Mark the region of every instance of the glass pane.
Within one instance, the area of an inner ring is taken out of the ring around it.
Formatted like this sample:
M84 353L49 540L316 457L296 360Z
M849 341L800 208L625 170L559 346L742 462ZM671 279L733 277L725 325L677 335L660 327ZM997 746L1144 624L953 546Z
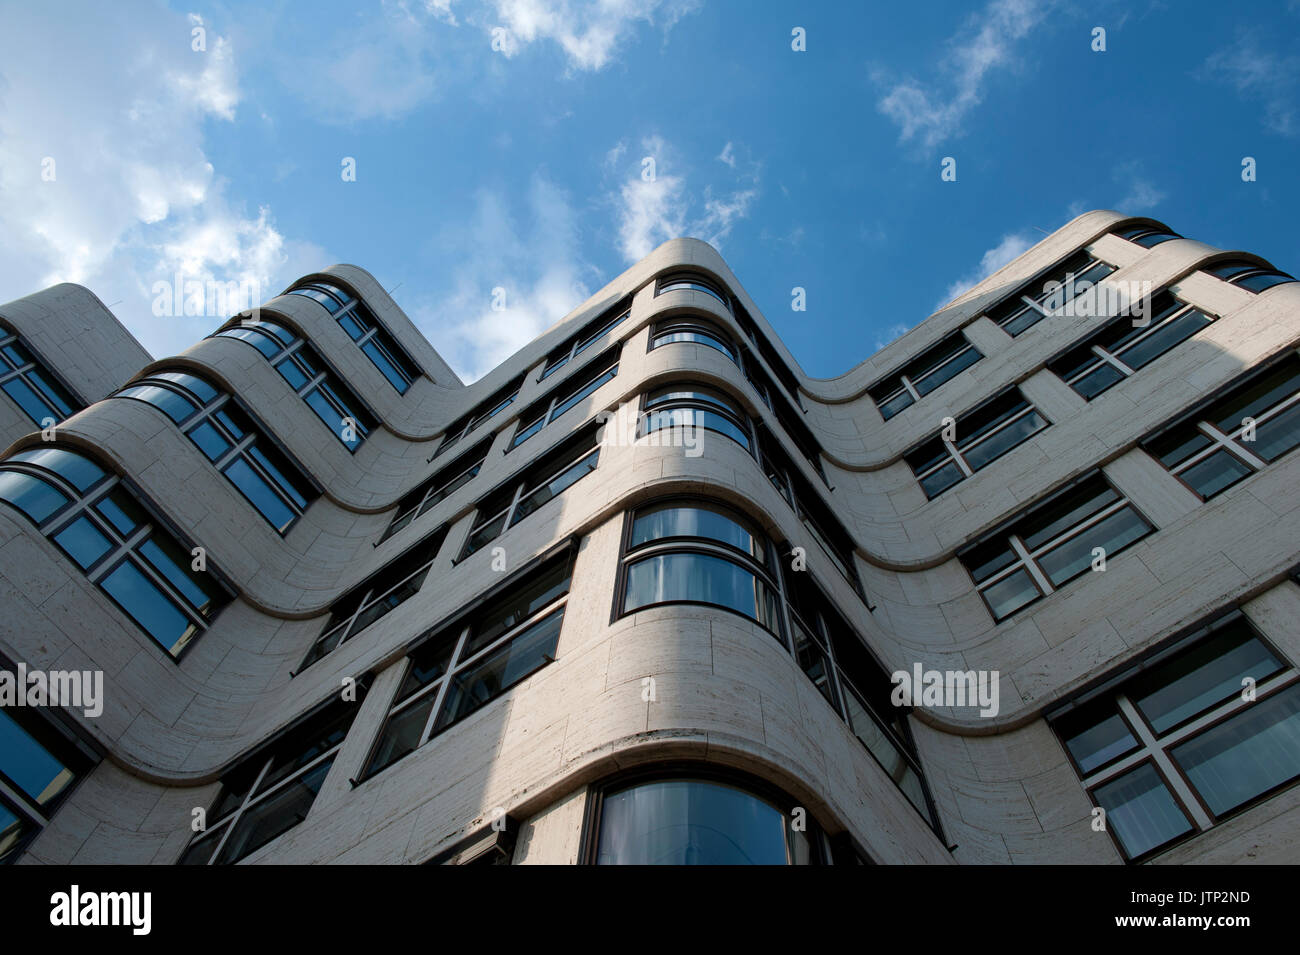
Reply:
M47 419L53 419L56 423L66 416L52 407L47 401L32 388L24 378L19 377L3 383L3 389L38 427L45 427Z
M134 398L148 403L160 409L172 420L179 424L196 412L197 408L195 404L171 389L155 385L146 384L127 388L119 392L119 396Z
M933 498L955 484L960 482L964 477L963 473L955 462L950 462L919 481L928 498Z
M205 381L197 376L186 372L167 371L154 374L150 377L160 380L171 382L192 393L200 404L206 404L213 401L218 395L218 391Z
M1266 461L1272 462L1293 448L1300 444L1300 404L1296 404L1267 421L1257 424L1256 431L1256 439L1253 443L1243 442L1247 448Z
M969 347L947 363L922 377L912 379L913 385L921 396L927 394L975 363L982 357L981 353L973 347Z
M633 525L631 547L637 547L650 541L675 537L694 537L705 538L727 544L753 556L760 561L766 560L762 541L744 525L720 511L705 507L686 505L662 505L638 513Z
M1283 665L1256 636L1249 624L1241 617L1221 628L1207 641L1144 674L1129 692L1133 701L1158 734L1241 692L1244 676L1259 681L1281 669Z
M343 415L333 407L325 397L321 389L317 388L304 396L305 400L336 437L349 449L354 449L360 445L362 440L360 424L354 424L351 433L351 437L345 437L344 430Z
M58 489L38 478L14 470L0 470L0 498L24 513L37 525L41 524L69 501L68 497Z
M1055 723L1055 728L1083 774L1087 774L1136 748L1138 744L1109 696L1085 705L1067 714Z
M1202 313L1194 309L1185 313L1152 333L1118 355L1124 363L1135 369L1141 368L1196 333L1210 323L1210 319Z
M1253 473L1253 469L1225 450L1219 450L1181 472L1179 476L1204 498L1208 499Z
M1018 523L1014 532L1018 532L1031 551L1080 523L1119 499L1119 495L1099 476L1084 482Z
M260 475L249 464L243 457L237 457L226 467L224 472L234 485L277 530L283 531L296 517L295 513Z
M307 376L298 365L294 356L283 360L275 366L289 385L296 391L300 390L309 380Z
M1221 815L1300 775L1300 684L1280 692L1172 750L1172 755L1214 814Z
M125 538L139 527L147 522L147 516L136 500L124 491L120 485L115 487L95 504L95 510L103 517Z
M461 658L467 659L517 625L567 592L571 582L571 565L568 558L493 602L472 621L470 634Z
M996 620L1001 620L1039 597L1040 591L1026 570L1020 569L997 583L980 591Z
M464 553L465 557L476 551L501 534L505 527L506 513L503 512L484 524L479 526L471 533L467 541Z
M1000 431L971 448L962 452L971 469L977 471L992 461L1016 447L1038 431L1046 427L1046 421L1035 412L1030 412L1007 426Z
M434 728L435 733L484 705L555 658L555 654L564 613L562 608L518 634L505 645L493 651L476 664L452 676L443 706Z
M1035 308L1026 305L1023 310L1010 319L1002 323L1002 327L1012 336L1017 336L1043 319L1044 315Z
M430 570L426 567L387 592L360 611L348 631L349 637L363 630L419 592Z
M1245 417L1258 418L1264 411L1276 405L1300 390L1300 359L1292 356L1279 364L1277 368L1267 373L1261 378L1252 380L1244 387L1233 392L1207 413L1206 418L1222 430L1231 432L1241 428Z
M89 459L79 454L59 448L40 448L22 451L10 456L9 461L24 462L50 470L62 477L80 491L87 491L105 477L105 471Z
M749 617L773 632L778 632L775 599L766 585L755 574L732 562L712 555L692 553L675 553L653 556L628 566L624 612L630 612L646 606L669 602L696 602L722 607Z
M1156 771L1149 763L1144 765L1094 790L1094 797L1106 813L1107 825L1120 842L1127 857L1134 858L1189 832L1193 828Z
M1255 292L1259 292L1277 285L1295 281L1293 278L1282 273L1269 271L1248 276L1237 281L1237 285Z
M1093 371L1087 374L1072 384L1073 389L1086 399L1091 399L1123 379L1124 375L1111 364L1104 362Z
M225 826L215 830L210 830L192 842L177 862L176 865L204 865L208 864L220 838L225 832Z
M643 419L643 436L665 429L678 428L701 428L725 435L747 450L751 447L747 433L730 419L708 409L688 408L668 408L647 413Z
M37 830L36 825L23 818L18 817L4 805L0 802L0 865L6 864L17 858L16 849Z
M80 516L55 535L53 540L84 570L88 569L110 549L110 542L86 516Z
M409 387L409 383L389 355L376 340L377 336L364 345L362 349L399 394L404 394Z
M1093 549L1102 548L1108 560L1125 547L1149 533L1152 528L1130 507L1125 507L1048 552L1037 557L1037 561L1054 586L1059 586L1088 570L1094 558Z
M190 602L195 609L207 617L213 608L213 599L219 591L206 576L206 572L191 571L191 558L188 552L183 551L171 538L156 533L138 546L138 551L148 562L157 571Z
M209 421L203 421L188 432L190 438L210 461L215 461L228 451L231 445Z
M310 490L305 480L300 477L288 462L276 452L266 449L255 443L248 447L248 453L264 470L276 484L300 509L305 509L308 503L306 495Z
M733 362L737 361L736 355L731 345L719 337L702 330L694 328L679 328L667 330L656 335L653 343L653 347L679 342L693 343L705 345L723 353Z
M366 769L366 775L373 775L415 750L421 744L421 738L431 710L436 700L437 693L434 689L416 702L388 718L381 733L374 753Z
M129 560L124 560L118 567L101 580L101 586L128 615L166 650L175 656L195 632L195 628L170 598L165 595Z
M521 499L510 522L512 526L557 496L577 481L596 468L599 452L597 448L581 460Z
M332 758L325 761L262 802L247 808L237 821L220 854L218 864L228 864L236 862L295 826L305 818L333 762Z
M515 435L512 441L512 447L516 447L540 431L545 426L545 416L534 419L531 423L520 426Z
M601 811L597 863L604 865L681 865L788 864L784 816L776 807L743 791L725 785L693 780L669 780L645 784L605 796Z
M910 392L905 389L878 404L882 417L887 420L915 402Z
M1157 436L1144 444L1144 449L1157 457L1166 468L1172 468L1196 453L1209 447L1214 441L1197 428L1193 421L1173 428Z
M23 792L39 806L48 806L62 793L75 778L73 772L23 729L4 711L0 709L0 770Z

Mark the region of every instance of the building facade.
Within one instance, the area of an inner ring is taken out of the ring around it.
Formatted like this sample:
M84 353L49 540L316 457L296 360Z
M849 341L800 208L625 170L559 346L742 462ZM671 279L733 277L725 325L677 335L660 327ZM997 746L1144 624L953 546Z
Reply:
M667 242L482 379L465 386L367 271L343 265L312 275L178 355L154 362L89 291L65 284L0 307L0 671L0 854L19 863L1154 863L1295 861L1300 814L1300 284L1250 253L1218 250L1151 221L1099 210L1081 215L845 375L808 378L719 255L696 239Z

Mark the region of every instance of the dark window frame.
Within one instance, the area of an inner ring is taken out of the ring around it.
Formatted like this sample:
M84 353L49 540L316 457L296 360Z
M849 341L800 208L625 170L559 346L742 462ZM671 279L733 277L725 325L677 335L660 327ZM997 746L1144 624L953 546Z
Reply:
M631 297L626 297L612 308L603 311L597 318L583 326L578 332L566 339L565 343L550 352L543 370L536 379L538 383L567 366L578 355L596 343L615 327L619 325L630 317L631 307Z
M976 345L970 341L962 329L957 329L945 335L894 371L884 376L866 389L884 420L889 420L940 388L985 357ZM948 377L922 391L919 386L943 369L970 355L975 355L973 360L957 369ZM892 411L887 407L905 394L911 400ZM959 340L962 344L952 347Z
M440 469L401 498L396 505L397 511L375 546L380 545L415 522L427 512L478 475L490 451L491 439L486 438ZM455 488L445 491L455 483Z
M586 364L581 370L581 375L572 375L583 379L580 384L574 385L572 380L567 380L527 407L518 415L514 432L505 453L511 452L561 417L579 403L589 397L606 384L617 377L620 365L622 344L618 343ZM601 369L588 377L588 371L593 368Z
M0 322L0 390L39 428L45 429L44 421L51 418L56 425L87 407L87 402L20 333ZM20 379L40 402L49 406L50 398L45 392L47 387L56 392L54 396L69 406L70 410L66 415L59 409L50 408L51 412L59 411L57 416L52 413L38 421L9 391L9 386ZM8 349L12 349L27 357L20 362ZM33 383L32 376L44 377L38 385Z
M416 379L424 376L424 372L387 327L351 288L330 277L328 281L323 278L313 278L297 283L283 294L296 294L316 302L325 308L399 395L405 395ZM405 385L399 388L364 346L374 343ZM311 291L321 291L338 305L332 309ZM355 338L345 323L350 317L363 333Z

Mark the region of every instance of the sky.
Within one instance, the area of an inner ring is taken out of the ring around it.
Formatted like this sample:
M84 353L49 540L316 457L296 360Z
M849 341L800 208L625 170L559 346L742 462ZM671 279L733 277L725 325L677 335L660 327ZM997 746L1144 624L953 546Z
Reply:
M177 281L245 282L267 300L299 276L342 261L368 268L466 382L481 376L662 242L691 235L715 245L809 376L840 375L1077 214L1098 207L1157 218L1191 238L1260 254L1285 271L1300 271L1300 0L1231 5L1211 0L1010 0L905 3L756 0L385 0L381 2L48 2L0 7L0 303L65 280L91 287L156 358L183 351L226 318L209 300L199 315L170 315L157 294ZM805 289L806 312L792 311L794 288ZM944 158L955 160L956 181L942 179ZM1245 158L1254 159L1255 180L1242 180Z

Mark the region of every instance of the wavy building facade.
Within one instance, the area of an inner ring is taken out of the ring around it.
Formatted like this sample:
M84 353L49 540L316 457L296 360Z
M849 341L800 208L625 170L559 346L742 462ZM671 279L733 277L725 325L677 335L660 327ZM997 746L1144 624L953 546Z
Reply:
M717 252L695 239L669 241L482 379L466 387L367 271L343 265L312 275L179 355L154 362L89 291L65 284L0 307L0 668L12 675L0 725L0 849L6 861L50 863L1068 863L1292 861L1300 831L1300 354L1300 284L1249 253L1220 251L1147 220L1094 211L1080 216L848 373L829 380L806 377ZM102 674L102 695L68 703L75 678ZM63 706L42 705L36 687L62 684Z

